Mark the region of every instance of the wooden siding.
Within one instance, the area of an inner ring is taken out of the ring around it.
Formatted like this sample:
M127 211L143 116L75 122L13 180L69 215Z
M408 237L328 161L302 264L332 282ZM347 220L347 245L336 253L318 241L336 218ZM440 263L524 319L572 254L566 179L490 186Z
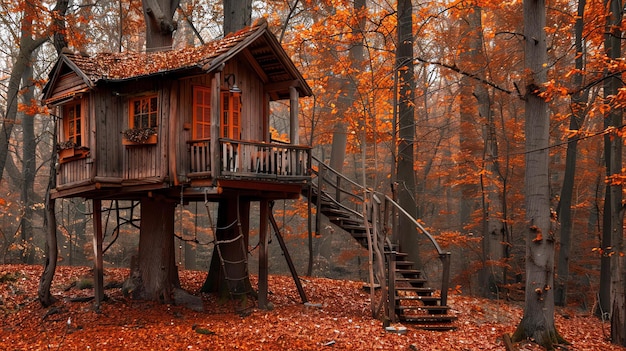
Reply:
M133 146L125 147L124 153L124 170L123 179L128 180L136 180L150 178L160 177L159 168L159 148L155 145L146 145L144 146Z
M102 88L94 98L92 106L94 105L92 117L94 127L89 131L93 136L93 143L91 147L96 164L96 176L103 177L122 178L122 165L121 132L123 127L121 115L124 113L123 102L123 98L115 94L110 90Z
M50 92L50 97L46 100L54 103L54 101L59 101L65 98L70 98L74 93L84 91L88 88L87 84L74 72L69 72L71 73L66 73L60 76L54 86L54 89Z
M63 163L58 165L57 176L57 186L63 186L68 185L74 183L78 183L86 181L91 179L91 164L86 162L90 159L84 158Z

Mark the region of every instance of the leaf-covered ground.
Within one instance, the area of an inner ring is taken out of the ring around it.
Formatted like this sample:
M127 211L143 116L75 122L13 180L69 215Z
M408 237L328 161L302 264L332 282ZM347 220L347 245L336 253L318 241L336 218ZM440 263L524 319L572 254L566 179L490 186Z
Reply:
M456 331L439 332L418 330L407 324L407 334L401 335L385 332L380 321L370 318L369 294L361 288L363 283L304 277L303 284L309 300L322 307L306 307L302 305L293 281L287 276L270 276L270 302L275 306L272 311L256 310L244 318L235 313L229 301L220 301L209 295L203 296L205 312L196 312L184 307L126 300L119 288L107 290L108 299L97 313L93 307L93 302L71 302L75 298L93 296L92 288L78 289L89 281L90 269L83 267L58 267L51 291L60 301L50 308L43 308L37 301L37 287L42 270L42 266L0 265L0 350L301 350L505 350L502 339L503 333L512 333L523 312L519 305L455 295L451 296L450 303L458 318ZM610 326L580 310L557 310L557 328L570 343L568 350L626 350L610 344L607 340ZM190 271L180 271L182 287L193 293L197 293L207 273ZM105 282L123 281L128 274L127 269L105 269ZM540 350L536 345L529 342L516 345L519 350Z

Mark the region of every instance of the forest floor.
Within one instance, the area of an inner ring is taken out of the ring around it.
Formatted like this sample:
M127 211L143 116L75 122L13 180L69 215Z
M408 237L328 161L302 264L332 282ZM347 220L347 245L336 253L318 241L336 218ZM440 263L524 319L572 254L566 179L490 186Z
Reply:
M74 302L77 298L93 296L93 289L89 288L90 268L58 266L51 291L59 300L53 307L43 308L37 300L37 290L42 266L0 265L0 350L285 350L504 350L503 335L513 333L522 315L521 304L487 300L455 294L450 297L452 312L459 316L454 331L424 331L407 324L407 334L397 334L384 331L381 321L371 318L369 293L363 289L363 282L301 277L309 301L319 307L307 307L302 304L293 281L288 276L269 276L269 300L275 306L271 311L255 309L245 317L235 314L230 301L220 301L212 295L202 295L204 311L199 312L180 306L126 300L118 288L106 290L107 299L96 312L93 302ZM609 325L581 310L556 308L557 330L571 343L564 350L626 350L608 343ZM180 271L181 287L192 293L198 293L207 273L194 271ZM121 282L128 276L128 269L105 269L105 282ZM516 344L518 350L541 350L538 346L530 342ZM256 277L252 276L252 282L256 287Z

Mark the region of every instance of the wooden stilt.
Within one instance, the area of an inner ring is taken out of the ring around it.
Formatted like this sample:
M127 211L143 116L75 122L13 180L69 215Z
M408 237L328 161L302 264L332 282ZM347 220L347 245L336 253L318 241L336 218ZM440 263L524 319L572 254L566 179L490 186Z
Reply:
M272 206L270 206L269 217L270 222L273 228L280 245L289 268L293 279L295 283L303 304L308 302L308 301L292 260L283 237L280 233L278 225L273 217Z
M260 219L259 238L260 242L259 247L259 262L258 285L258 303L260 309L267 309L268 283L268 234L267 236L269 215L268 213L269 205L267 200L260 200Z
M99 309L101 303L104 299L103 270L103 235L102 228L101 205L101 200L97 199L93 199L93 213L94 233L93 237L94 259L94 287L95 303L96 309Z

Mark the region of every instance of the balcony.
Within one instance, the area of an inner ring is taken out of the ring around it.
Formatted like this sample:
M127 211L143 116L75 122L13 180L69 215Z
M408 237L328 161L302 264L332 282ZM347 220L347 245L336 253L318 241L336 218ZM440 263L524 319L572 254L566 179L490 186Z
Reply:
M309 166L310 162L310 147L278 143L269 143L255 142L227 139L219 139L219 155L211 155L211 140L194 140L188 142L190 165L190 171L188 175L190 179L207 178L269 180L274 180L280 182L301 182L310 178ZM212 160L219 162L219 170L213 169Z

